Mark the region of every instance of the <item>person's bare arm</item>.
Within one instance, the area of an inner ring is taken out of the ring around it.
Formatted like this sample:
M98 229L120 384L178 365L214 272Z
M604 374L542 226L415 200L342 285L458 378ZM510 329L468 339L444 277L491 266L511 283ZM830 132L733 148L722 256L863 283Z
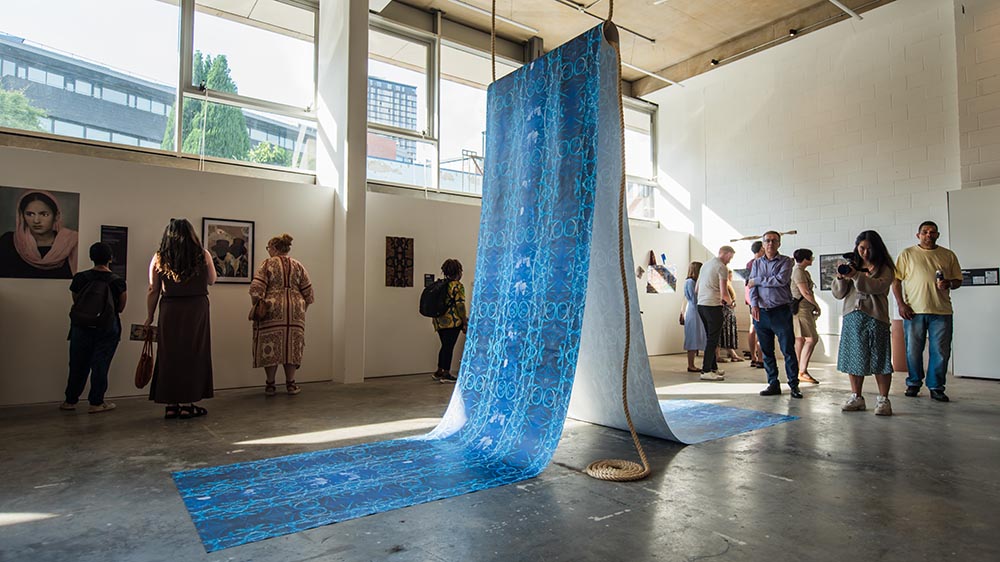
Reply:
M119 299L117 311L119 314L123 312L126 306L127 300L127 290L119 296Z
M904 301L901 282L898 278L893 280L892 287L892 291L896 301L899 312L902 318L909 320L914 317L914 313L911 307L906 303Z
M206 265L208 273L207 282L208 285L214 285L217 280L217 274L211 254L208 250L203 250Z
M156 267L156 256L154 255L149 268L149 285L147 291L147 296L146 300L147 306L147 317L145 321L145 326L151 325L153 321L160 296L162 287L162 283L159 272Z

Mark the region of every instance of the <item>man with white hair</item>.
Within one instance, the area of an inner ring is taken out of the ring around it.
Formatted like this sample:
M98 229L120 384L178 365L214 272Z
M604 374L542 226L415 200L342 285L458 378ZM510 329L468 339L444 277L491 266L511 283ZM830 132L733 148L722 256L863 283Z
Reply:
M701 380L718 381L724 380L724 371L718 370L717 359L717 351L724 319L723 306L732 306L728 289L728 265L735 253L731 246L722 246L719 250L718 255L705 263L702 268L698 280L697 288L698 300L697 309L705 327L707 336Z

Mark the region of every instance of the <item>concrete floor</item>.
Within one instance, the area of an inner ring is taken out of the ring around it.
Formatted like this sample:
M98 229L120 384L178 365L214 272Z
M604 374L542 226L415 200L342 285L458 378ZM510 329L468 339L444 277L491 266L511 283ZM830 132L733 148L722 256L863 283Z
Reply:
M426 375L380 379L360 385L307 384L300 396L264 399L261 388L225 391L205 404L212 413L196 420L162 420L162 409L142 399L117 399L118 411L97 415L57 411L56 403L0 409L0 560L200 561L205 560L303 561L310 560L474 561L547 560L757 560L770 562L812 560L1000 560L1000 383L956 378L949 383L950 404L902 396L902 376L891 393L896 416L878 419L872 412L842 413L839 408L848 395L846 377L821 364L811 369L823 384L804 388L805 400L758 396L764 373L741 363L729 365L725 383L702 383L684 372L682 355L652 358L660 397L678 397L801 416L800 420L721 440L687 447L649 438L643 440L655 473L634 484L595 481L580 471L597 458L635 458L630 439L621 432L570 421L550 467L540 477L522 483L380 514L206 554L169 475L172 471L242 461L421 433L441 415L453 387L434 383ZM17 524L11 518L27 512L49 517ZM870 381L869 408L874 408L874 381Z

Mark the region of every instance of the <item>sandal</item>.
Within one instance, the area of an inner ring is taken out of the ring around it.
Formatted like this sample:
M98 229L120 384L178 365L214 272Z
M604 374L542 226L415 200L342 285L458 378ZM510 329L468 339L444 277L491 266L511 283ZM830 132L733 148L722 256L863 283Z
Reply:
M698 368L694 368L688 367L687 370L687 372L694 373L702 373L702 369Z
M798 381L814 384L819 384L819 381L813 377L807 372L803 372L798 374Z
M181 406L179 410L179 419L189 419L194 417L198 417L206 415L208 413L207 409L192 404L187 406Z
M269 397L276 395L276 386L274 382L267 382L265 385L264 394Z
M287 381L286 384L286 391L288 395L295 395L301 392L300 387L293 381Z
M164 419L174 419L179 417L180 409L179 405L173 405L171 406L166 406L165 410Z

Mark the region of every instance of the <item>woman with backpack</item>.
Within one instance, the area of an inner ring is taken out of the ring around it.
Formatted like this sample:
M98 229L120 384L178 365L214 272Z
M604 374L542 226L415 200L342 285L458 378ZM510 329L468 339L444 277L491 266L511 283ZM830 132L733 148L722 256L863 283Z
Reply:
M453 353L459 334L467 332L468 324L465 300L465 289L461 281L463 270L462 264L457 259L447 259L441 266L442 273L448 281L448 306L445 313L433 318L433 326L438 335L441 342L441 346L438 357L438 368L431 378L442 383L455 383L458 378L450 373Z
M266 248L270 257L261 263L255 274L249 289L252 304L253 334L253 362L255 368L265 368L265 396L277 395L275 380L278 365L284 367L286 394L295 395L301 391L295 380L295 374L302 361L305 343L305 322L306 310L314 301L314 293L308 273L302 263L288 256L293 238L286 233L269 240Z
M125 280L111 272L109 266L112 260L112 249L108 244L99 242L90 247L89 254L95 268L77 273L73 278L70 287L74 303L70 311L71 318L68 380L65 392L65 400L60 406L60 410L74 410L89 376L90 384L88 413L100 413L115 409L116 405L103 399L108 387L108 371L120 339L121 329L119 314L124 310L127 300L127 290Z
M208 411L194 403L214 395L211 348L208 286L214 284L217 278L212 256L203 246L192 225L185 219L171 219L163 234L159 250L154 255L150 263L146 326L151 325L159 305L157 352L150 388L149 399L161 404L166 404L164 417L184 419L206 415Z

